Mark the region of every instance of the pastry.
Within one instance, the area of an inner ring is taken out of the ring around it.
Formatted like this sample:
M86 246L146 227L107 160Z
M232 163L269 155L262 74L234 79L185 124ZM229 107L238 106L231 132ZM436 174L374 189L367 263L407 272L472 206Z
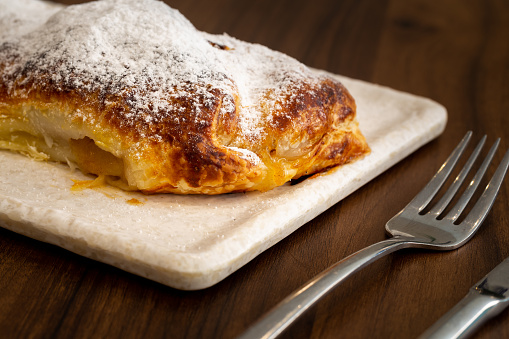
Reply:
M104 179L109 183L127 190L139 190L146 193L210 194L258 190L266 191L290 181L354 161L369 153L369 148L357 124L355 100L342 84L305 66L294 59L260 45L243 42L224 34L214 35L199 31L180 13L161 2L152 0L106 0L65 7L55 6L33 0L24 0L25 6L12 5L10 1L0 0L0 148L20 152L35 159L63 162Z

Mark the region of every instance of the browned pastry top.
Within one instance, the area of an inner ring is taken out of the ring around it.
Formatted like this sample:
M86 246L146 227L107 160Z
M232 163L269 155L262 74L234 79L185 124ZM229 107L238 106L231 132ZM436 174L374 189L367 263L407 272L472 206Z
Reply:
M369 151L355 120L355 103L348 91L338 82L317 74L292 58L259 45L246 43L224 35L213 35L198 31L177 11L158 1L110 0L48 10L51 15L30 31L21 23L18 30L11 29L8 36L0 34L0 110L11 119L27 120L34 111L54 126L54 132L47 127L40 128L31 120L33 134L56 133L58 138L69 140L73 160L83 171L118 177L131 188L148 192L203 193L212 194L237 191L270 189L287 181L356 159ZM107 163L100 159L100 150L112 155Z

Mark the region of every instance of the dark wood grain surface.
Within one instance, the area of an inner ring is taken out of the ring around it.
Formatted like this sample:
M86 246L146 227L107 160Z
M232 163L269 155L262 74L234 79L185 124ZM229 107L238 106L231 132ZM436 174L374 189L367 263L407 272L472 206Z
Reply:
M292 56L310 66L431 98L447 107L449 118L445 133L328 210L215 286L201 291L186 292L173 289L0 228L0 337L13 338L234 338L287 295L334 262L366 246L385 238L384 223L409 201L437 169L467 130L474 130L476 139L487 133L489 143L501 136L501 150L494 159L497 164L509 145L509 2L504 0L372 0L321 0L305 1L283 0L242 1L234 0L167 0L171 6L178 9L200 29L214 33L225 32L240 39L263 44ZM290 338L415 338L464 296L468 289L509 254L509 181L506 177L498 198L482 228L468 244L457 250L441 253L422 250L405 250L387 256L355 275L308 312L281 337ZM509 338L509 310L479 329L478 338Z

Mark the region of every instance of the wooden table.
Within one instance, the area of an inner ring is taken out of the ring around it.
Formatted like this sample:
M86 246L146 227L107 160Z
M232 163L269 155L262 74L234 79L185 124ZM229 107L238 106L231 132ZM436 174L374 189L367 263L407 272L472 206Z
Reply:
M305 1L283 0L244 1L232 0L167 0L171 6L178 9L201 30L217 33L225 32L240 39L260 43L293 56L307 65L431 98L448 108L449 120L444 134L419 150L270 249L217 285L201 291L186 292L173 289L0 228L0 338L234 338L288 294L336 261L368 245L384 239L384 223L403 207L436 170L467 130L474 130L476 139L487 133L490 144L497 136L503 139L495 160L498 164L509 145L509 2L503 0L443 1L409 0L321 0ZM355 275L308 312L284 334L283 338L415 338L463 297L468 289L509 254L509 181L507 177L497 200L481 229L467 245L455 251L441 253L422 250L406 250L389 255ZM507 310L478 331L478 338L509 338L509 314Z

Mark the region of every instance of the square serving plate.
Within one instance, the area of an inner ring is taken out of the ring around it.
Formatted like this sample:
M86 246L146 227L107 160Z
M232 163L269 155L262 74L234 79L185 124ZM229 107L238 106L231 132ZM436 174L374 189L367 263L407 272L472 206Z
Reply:
M57 245L71 251L178 289L192 290L205 288L217 283L267 249L429 141L441 134L445 127L447 117L446 108L431 100L372 84L335 75L330 75L341 81L357 100L359 124L373 152L361 160L325 174L309 178L296 185L286 185L264 193L254 192L211 196L147 195L123 191L110 187L72 191L74 180L91 180L78 171L71 171L68 166L49 162L38 162L8 151L0 151L0 226L32 238Z

